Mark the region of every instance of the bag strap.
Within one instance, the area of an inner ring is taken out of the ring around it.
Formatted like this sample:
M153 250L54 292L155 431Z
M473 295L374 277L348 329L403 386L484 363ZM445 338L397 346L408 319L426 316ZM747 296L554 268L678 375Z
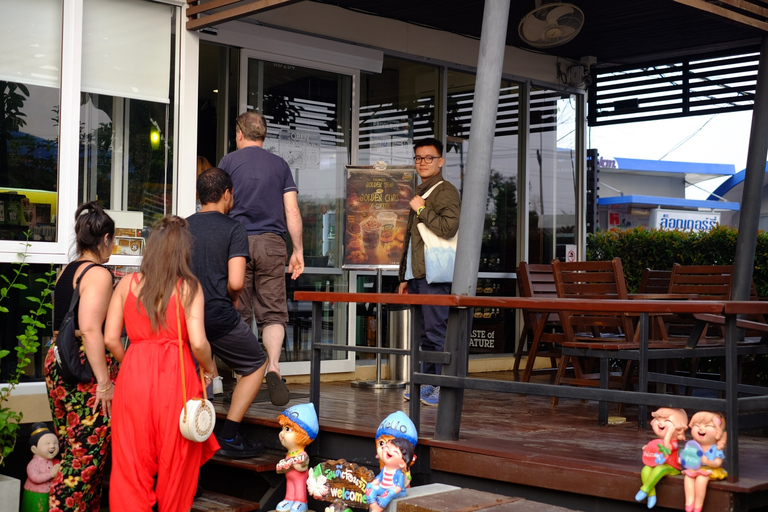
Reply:
M80 282L83 277L88 270L95 266L103 266L99 264L93 263L86 267L78 277L76 281L76 285L73 292L68 312L72 312L76 306L79 300L79 290Z
M439 185L443 183L443 180L440 181L428 189L426 193L420 196L424 199L425 199L430 195L432 191L438 187Z
M182 344L181 323L180 319L181 299L180 284L177 284L176 310L177 322L177 329L178 335L180 360L182 392L183 401L184 421L187 422L187 404L185 378L185 370ZM202 366L200 364L200 375L203 393L203 399L207 401L207 392L204 380L204 374Z

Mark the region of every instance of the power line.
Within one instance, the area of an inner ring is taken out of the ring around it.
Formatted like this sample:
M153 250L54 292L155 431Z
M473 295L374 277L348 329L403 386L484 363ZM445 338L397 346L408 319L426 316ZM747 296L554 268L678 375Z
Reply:
M671 153L683 146L687 142L693 138L696 135L719 114L713 114L710 118L691 134L687 137L679 142L671 149L661 157L657 160L662 160Z

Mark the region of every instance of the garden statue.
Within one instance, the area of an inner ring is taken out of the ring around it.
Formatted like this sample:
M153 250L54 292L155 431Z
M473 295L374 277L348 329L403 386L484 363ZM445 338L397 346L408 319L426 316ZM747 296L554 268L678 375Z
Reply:
M288 451L286 457L278 463L276 469L278 474L286 474L286 490L285 499L278 504L276 508L277 512L306 512L308 508L307 499L307 473L309 466L309 458L304 449L317 437L319 429L318 420L313 403L293 406L287 409L279 416L278 420L282 428L279 435L280 442Z
M59 461L54 459L59 452L59 444L58 437L43 423L34 423L29 443L33 456L27 467L27 479L24 486L21 508L21 512L45 512L49 511L48 496L52 481L60 470Z
M366 486L366 496L370 512L381 512L393 499L405 497L406 478L405 474L413 458L413 444L408 440L396 437L383 446L381 452L381 459L384 463L384 467L376 478Z
M376 433L376 437L377 459L379 459L380 469L384 468L383 449L386 444L393 439L398 438L404 439L412 444L412 453L417 445L418 434L415 426L408 416L402 411L396 411L385 418L379 426ZM416 459L414 455L407 469L404 471L406 479L406 488L410 487L411 480L410 467Z
M647 505L649 509L654 507L656 503L656 492L655 487L662 478L668 475L679 475L681 468L678 456L679 441L685 441L685 432L688 427L688 417L684 410L663 407L652 413L653 418L651 425L654 432L658 438L644 445L642 458L645 465L641 472L641 476L643 484L635 497L636 501L641 501L647 497Z
M726 446L727 438L725 419L720 413L702 411L695 414L689 424L692 440L688 442L680 453L680 460L685 478L684 482L685 496L685 512L701 512L705 498L709 480L721 480L727 477L727 472L721 467L725 456L723 450Z

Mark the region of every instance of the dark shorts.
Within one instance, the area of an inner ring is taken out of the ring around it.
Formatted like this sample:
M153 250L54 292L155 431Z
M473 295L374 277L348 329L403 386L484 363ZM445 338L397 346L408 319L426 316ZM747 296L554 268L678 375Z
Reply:
M248 236L250 260L246 266L245 285L239 301L239 311L246 323L250 324L252 314L255 318L260 332L266 326L277 324L285 327L288 321L287 303L286 299L285 268L287 261L287 250L285 240L279 235L269 233Z
M209 340L213 353L221 359L236 373L242 376L250 375L259 369L266 363L267 357L258 340L248 325L241 320L234 329L225 335L215 340Z

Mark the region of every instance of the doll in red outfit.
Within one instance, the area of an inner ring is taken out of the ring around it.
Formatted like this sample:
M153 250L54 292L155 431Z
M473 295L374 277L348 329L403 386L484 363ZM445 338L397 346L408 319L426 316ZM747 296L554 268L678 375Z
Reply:
M48 496L52 481L59 471L60 467L59 461L54 458L59 452L58 437L43 423L35 423L33 427L29 442L33 457L27 467L27 479L24 485L24 489L21 508L21 512L48 512Z

